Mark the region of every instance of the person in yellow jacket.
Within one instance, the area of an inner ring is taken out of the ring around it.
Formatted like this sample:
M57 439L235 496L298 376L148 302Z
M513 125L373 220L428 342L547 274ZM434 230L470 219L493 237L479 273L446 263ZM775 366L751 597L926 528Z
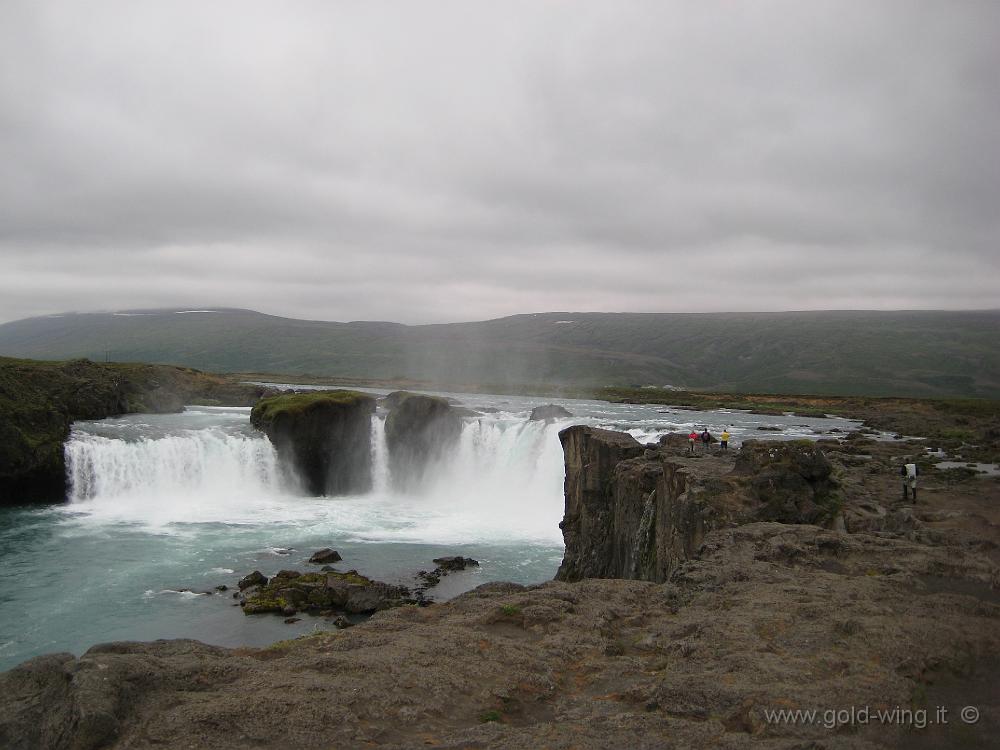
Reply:
M720 449L725 452L728 448L728 443L730 438L730 434L726 428L720 435Z

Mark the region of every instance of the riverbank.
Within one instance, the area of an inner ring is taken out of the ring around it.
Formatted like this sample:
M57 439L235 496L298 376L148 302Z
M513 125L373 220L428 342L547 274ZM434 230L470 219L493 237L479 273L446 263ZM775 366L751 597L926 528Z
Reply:
M964 398L926 398L730 393L646 387L581 388L572 386L452 384L408 379L369 379L253 373L242 373L238 377L251 382L272 382L334 386L338 387L359 386L378 388L500 394L582 400L603 400L612 403L637 404L658 404L699 410L736 409L764 415L782 415L790 412L803 417L820 417L830 414L862 422L869 428L903 435L925 437L933 446L975 462L1000 463L1000 400Z
M0 676L0 743L31 747L174 747L203 748L373 746L392 748L626 747L740 747L811 743L833 748L988 746L999 729L1000 701L991 686L1000 660L1000 598L997 593L1000 540L1000 483L990 480L954 482L934 474L921 481L919 504L902 501L895 467L915 450L905 442L877 442L857 434L822 446L843 496L846 529L757 521L709 530L688 559L678 559L666 582L591 579L535 585L487 584L440 605L388 609L362 625L254 649L223 649L189 641L107 644L80 656L43 656ZM696 477L707 486L733 475L739 457L715 455L670 460L680 465L700 463ZM847 717L863 709L897 711L897 719L850 725ZM793 720L774 711L817 710L816 721ZM962 722L959 712L970 705L980 713L977 723ZM940 706L948 712L949 724L934 721Z
M66 475L64 445L76 420L92 420L132 413L169 413L181 411L186 404L250 406L262 396L273 391L265 387L243 383L231 377L207 374L190 368L130 363L95 363L85 359L62 362L45 362L0 357L0 504L56 502L66 498Z

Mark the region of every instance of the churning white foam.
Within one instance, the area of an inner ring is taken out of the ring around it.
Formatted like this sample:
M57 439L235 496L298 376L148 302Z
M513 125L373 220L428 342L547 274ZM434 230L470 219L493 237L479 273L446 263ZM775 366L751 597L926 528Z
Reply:
M166 533L178 532L183 524L209 523L296 528L306 533L371 542L406 542L443 544L524 542L561 545L558 524L562 516L562 452L557 433L561 425L527 421L524 417L504 414L465 421L457 443L426 472L429 479L419 491L403 492L392 489L383 418L375 416L372 422L373 490L365 495L315 498L301 496L282 474L273 446L264 437L208 427L162 437L131 440L106 437L76 429L66 447L72 504L68 508L80 521L134 523Z
M142 438L132 441L106 437L75 430L66 447L67 468L72 508L98 520L136 522L157 526L171 523L208 522L248 523L257 521L252 512L256 503L283 495L283 483L274 448L266 439L209 428L155 438Z

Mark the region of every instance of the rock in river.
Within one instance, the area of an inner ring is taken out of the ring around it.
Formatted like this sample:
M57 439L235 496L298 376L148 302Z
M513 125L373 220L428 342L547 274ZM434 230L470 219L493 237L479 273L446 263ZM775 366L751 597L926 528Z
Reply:
M395 404L386 419L385 431L392 481L397 487L411 487L421 482L429 465L453 449L461 431L462 420L455 408L443 398L403 392L396 392L388 396L386 401Z
M550 421L559 418L573 417L573 414L563 407L552 404L541 406L533 408L528 419L531 421Z
M263 431L275 446L283 463L291 467L301 480L307 492L313 495L362 493L370 490L372 483L371 434L371 415L375 412L376 402L372 396L352 391L335 390L284 395L261 400L251 411L251 422L255 428Z
M309 559L309 563L323 564L338 562L342 560L341 555L336 551L330 548L325 548L315 552Z

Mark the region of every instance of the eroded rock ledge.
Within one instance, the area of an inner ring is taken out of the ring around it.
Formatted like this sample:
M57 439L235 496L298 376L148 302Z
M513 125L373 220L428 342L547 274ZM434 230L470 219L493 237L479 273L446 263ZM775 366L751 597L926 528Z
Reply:
M288 394L263 399L255 405L251 413L251 424L266 434L275 447L281 460L292 468L307 493L314 495L364 493L372 488L371 419L376 407L375 397L346 389Z
M737 453L687 454L687 441L681 436L666 435L657 445L644 446L628 434L575 425L560 432L566 468L565 488L566 508L562 528L567 549L556 579L570 581L586 578L625 578L663 582L681 562L693 556L710 530L758 520L775 520L791 523L830 523L840 510L841 496L832 465L814 441L749 442Z

